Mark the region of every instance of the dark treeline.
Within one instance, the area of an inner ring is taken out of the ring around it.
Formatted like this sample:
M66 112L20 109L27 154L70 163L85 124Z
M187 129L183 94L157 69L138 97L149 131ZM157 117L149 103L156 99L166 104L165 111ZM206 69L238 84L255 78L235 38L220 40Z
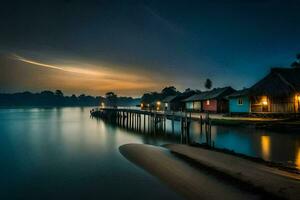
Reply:
M63 92L59 90L54 91L56 92L48 91L43 91L39 93L25 92L9 94L5 93L0 93L0 106L99 106L102 102L106 102L106 98L99 96L95 97L88 95L82 94L78 96L74 95L68 96L64 96ZM139 99L134 99L131 97L116 97L116 101L118 106L130 106L139 104Z
M195 94L201 92L198 90L192 90L189 88L182 92L178 91L174 86L167 86L169 87L165 87L161 92L152 92L143 94L142 99L141 97L141 102L145 103L146 104L150 104L158 100L162 100L167 97L170 96L174 96L182 94L187 94L187 93L191 94Z

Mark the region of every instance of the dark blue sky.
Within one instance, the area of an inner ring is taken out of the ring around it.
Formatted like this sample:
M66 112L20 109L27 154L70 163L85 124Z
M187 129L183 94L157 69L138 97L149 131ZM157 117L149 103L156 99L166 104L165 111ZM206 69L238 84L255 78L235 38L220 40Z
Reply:
M300 1L266 0L239 1L235 0L201 1L108 1L69 1L8 1L1 4L0 11L0 68L2 72L0 76L0 92L11 92L25 90L62 89L69 93L89 93L102 95L105 91L112 90L120 94L135 95L140 95L144 92L160 89L166 85L174 85L181 90L189 87L195 89L203 89L205 78L211 78L215 87L230 85L237 89L250 86L265 75L269 70L271 66L287 66L294 60L295 54L300 52ZM94 72L100 76L86 77L90 72Z

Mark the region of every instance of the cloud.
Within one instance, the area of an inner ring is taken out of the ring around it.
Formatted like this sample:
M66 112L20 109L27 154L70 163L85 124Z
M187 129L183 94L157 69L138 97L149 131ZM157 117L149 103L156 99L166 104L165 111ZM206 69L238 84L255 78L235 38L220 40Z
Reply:
M164 85L163 81L156 81L148 74L140 72L130 72L123 69L114 69L108 66L103 66L84 62L65 59L59 61L49 58L47 59L47 63L36 59L24 57L14 53L10 58L19 64L13 67L21 67L28 71L32 71L32 75L27 76L26 81L18 83L23 87L26 85L38 87L43 82L43 87L50 88L59 88L65 91L86 91L95 94L102 94L108 91L114 91L120 94L140 95L146 91L159 89ZM38 77L36 76L35 67L37 67L41 69ZM46 88L39 88L42 90Z

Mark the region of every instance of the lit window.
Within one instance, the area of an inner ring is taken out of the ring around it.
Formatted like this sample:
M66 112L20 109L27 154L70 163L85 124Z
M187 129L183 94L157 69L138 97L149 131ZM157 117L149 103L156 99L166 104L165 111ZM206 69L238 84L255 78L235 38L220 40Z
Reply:
M267 106L268 104L268 100L266 96L264 96L262 97L262 101L261 101L263 106Z
M206 102L206 105L210 105L210 101L208 99Z
M165 107L168 107L168 103L165 103Z
M239 98L238 101L238 105L243 105L243 98Z

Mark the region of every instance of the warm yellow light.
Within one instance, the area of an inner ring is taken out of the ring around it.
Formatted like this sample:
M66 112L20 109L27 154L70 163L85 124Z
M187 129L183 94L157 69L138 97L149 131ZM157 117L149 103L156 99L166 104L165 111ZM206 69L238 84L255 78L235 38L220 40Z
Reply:
M101 102L101 107L105 107L105 106L104 102Z
M262 105L266 106L267 104L268 106L268 101L266 96L263 96L261 100Z
M142 109L144 106L144 104L142 102L141 105L140 105Z
M206 102L206 105L210 105L210 101L208 99Z
M300 100L300 95L296 95L296 97L298 100L299 102Z
M297 153L295 163L297 168L300 169L300 148L299 146Z
M157 101L157 106L160 106L161 104L161 102L159 101Z
M270 158L270 149L271 145L270 136L261 136L261 142L262 154L262 158L265 160L269 160Z

